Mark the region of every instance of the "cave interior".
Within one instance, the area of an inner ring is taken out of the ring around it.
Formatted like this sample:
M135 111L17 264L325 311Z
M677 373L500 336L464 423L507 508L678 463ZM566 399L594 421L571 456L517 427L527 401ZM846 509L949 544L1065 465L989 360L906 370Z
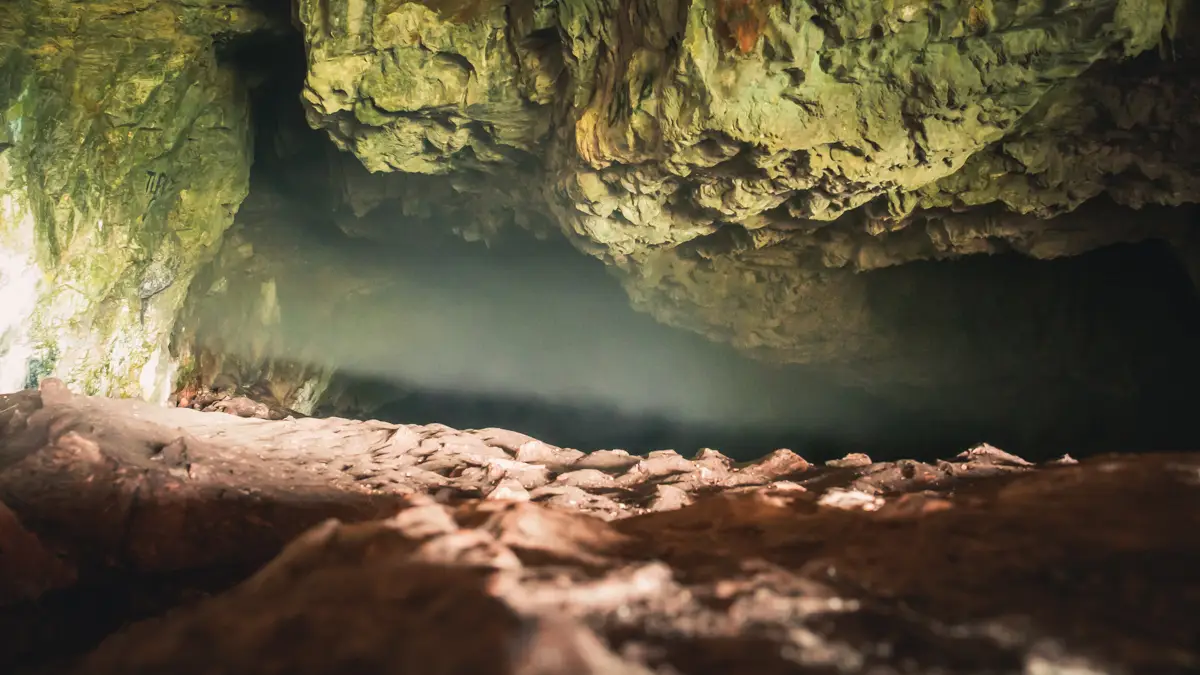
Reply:
M866 3L849 0L502 0L17 1L0 10L0 385L0 490L0 672L31 675L334 673L495 673L507 675L762 673L1120 674L1200 672L1200 433L1195 417L1200 351L1200 15L1183 0Z

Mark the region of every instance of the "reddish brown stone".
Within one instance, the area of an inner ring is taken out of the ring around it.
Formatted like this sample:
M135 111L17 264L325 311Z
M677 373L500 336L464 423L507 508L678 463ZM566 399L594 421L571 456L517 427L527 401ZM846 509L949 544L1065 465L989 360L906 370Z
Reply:
M681 672L1035 672L1071 668L1102 672L1187 672L1200 667L1196 617L1200 615L1200 454L1120 456L1038 466L984 445L936 466L908 461L814 467L787 450L740 468L714 453L580 456L511 433L312 419L269 421L72 396L51 386L0 401L0 540L0 626L9 638L0 659L31 661L55 649L97 584L109 583L111 597L146 595L150 579L169 575L179 590L219 569L240 569L241 584L203 600L167 589L86 635L73 628L78 649L129 619L179 609L114 633L72 670L82 675L131 672L224 673L458 672L550 674Z

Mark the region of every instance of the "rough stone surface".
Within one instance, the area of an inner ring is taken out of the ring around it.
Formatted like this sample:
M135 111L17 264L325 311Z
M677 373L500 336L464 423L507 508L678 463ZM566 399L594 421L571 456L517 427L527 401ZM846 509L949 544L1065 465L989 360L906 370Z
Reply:
M843 672L1185 672L1200 667L1194 636L1200 585L1200 458L1190 454L1104 457L1036 466L986 444L935 465L909 461L876 463L861 454L817 468L787 450L741 467L708 450L688 460L672 453L579 455L503 430L466 431L328 419L267 421L71 395L58 380L46 380L41 389L0 397L0 617L8 639L0 659L32 669L50 644L64 657L63 636L77 631L75 649L85 649L127 619L166 613L121 629L80 660L23 672L119 673L410 672L558 673ZM89 628L77 609L98 584L123 574L144 582L120 587L143 604L118 603L124 615ZM238 571L206 589L198 580L215 568Z
M1200 197L1195 29L1198 12L1177 0L1110 0L1069 3L1002 0L962 3L746 0L545 2L302 0L299 13L309 48L305 98L310 122L360 159L372 176L346 172L345 193L356 217L376 208L413 215L446 199L437 192L422 200L420 174L448 175L459 200L439 217L457 223L464 207L476 214L460 229L479 239L514 221L541 232L552 221L581 248L619 266L638 309L767 358L824 365L858 362L859 376L913 383L905 375L870 366L903 362L874 327L880 318L860 309L870 294L852 273L916 261L1013 250L1040 259L1072 255L1111 243L1161 237L1183 245L1180 229L1190 217L1162 219L1133 211L1097 218L1096 211L1046 222L1096 198L1130 207L1195 203ZM387 240L393 218L347 219L345 227ZM691 242L705 254L693 262Z
M16 389L52 372L91 393L165 399L172 386L167 341L192 275L219 241L247 190L250 160L249 109L238 75L217 60L213 35L228 37L263 28L263 19L243 3L120 1L79 3L54 0L18 0L0 6L0 307L0 388Z

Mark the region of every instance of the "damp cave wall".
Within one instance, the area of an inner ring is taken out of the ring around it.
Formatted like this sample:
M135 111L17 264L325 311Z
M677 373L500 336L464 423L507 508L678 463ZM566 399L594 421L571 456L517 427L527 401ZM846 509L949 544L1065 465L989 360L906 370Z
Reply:
M914 365L940 371L921 386L845 384L834 372L745 357L633 315L613 273L568 246L550 227L514 227L486 244L465 242L473 213L421 198L408 186L384 191L383 205L359 214L353 201L362 167L310 128L293 102L305 74L287 54L303 47L283 35L272 41L245 41L236 53L246 63L275 65L254 99L257 143L252 195L222 254L197 282L195 306L216 302L204 320L190 314L190 346L216 357L203 376L231 368L259 393L312 413L464 427L505 426L570 447L693 450L712 445L743 459L788 446L822 458L860 450L884 457L936 457L987 440L1039 457L1145 448L1178 450L1196 442L1187 420L1192 400L1182 375L1199 371L1190 346L1199 334L1195 293L1174 235L1196 224L1196 209L1160 207L1134 210L1101 198L1061 219L1068 234L1086 226L1139 231L1141 220L1162 223L1163 239L1109 246L1074 258L1040 261L998 239L993 254L906 264L863 273L876 331L906 345ZM495 329L497 324L432 320L469 339L404 340L403 330L364 317L382 314L405 321L460 306L485 307L541 328L533 338ZM612 377L623 356L668 345L677 369ZM526 344L500 358L513 364L500 382L471 376L490 368L489 343ZM612 379L606 388L548 386L538 378L548 367L580 380ZM417 187L440 196L450 178L412 176ZM710 391L707 414L679 391ZM602 340L572 339L557 328L575 324ZM549 317L530 308L557 302L568 310ZM440 372L418 374L403 361L416 358ZM240 316L269 317L248 327L228 320ZM706 240L680 249L711 256ZM601 311L582 301L598 294L606 298ZM232 336L254 335L251 345Z
M33 2L24 0L0 6L0 287L0 384L9 391L49 374L60 376L85 393L165 399L174 383L167 339L194 272L212 253L246 193L250 161L249 108L240 74L219 64L213 49L213 35L255 32L264 26L255 15L235 6L223 8L180 4Z

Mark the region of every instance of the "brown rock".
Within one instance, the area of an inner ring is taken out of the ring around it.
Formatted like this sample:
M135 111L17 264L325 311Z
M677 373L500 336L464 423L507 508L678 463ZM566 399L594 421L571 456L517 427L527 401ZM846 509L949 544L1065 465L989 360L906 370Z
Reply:
M671 485L657 485L655 488L655 494L648 507L650 511L663 511L681 508L692 502L687 493L680 489Z
M849 468L870 466L873 462L868 455L861 453L851 453L840 459L830 460L825 462L826 466L837 468Z
M596 461L609 470L529 464L483 438L437 425L418 427L315 419L268 421L95 399L24 392L0 401L0 614L5 664L63 648L48 639L79 620L88 588L112 576L174 578L180 589L154 598L140 585L114 588L150 604L75 638L81 646L138 617L173 611L113 633L72 670L80 675L135 672L207 673L476 672L482 673L933 672L1038 672L1070 667L1100 672L1190 672L1200 666L1194 628L1200 605L1200 455L1109 456L1043 468L986 450L936 466L908 461L813 469L793 453L779 452L761 463L726 470L721 457L606 453ZM196 600L178 578L236 568L241 584ZM566 479L527 491L516 474L530 469ZM618 489L598 478L616 472L642 477ZM700 472L725 473L724 481L698 488Z

